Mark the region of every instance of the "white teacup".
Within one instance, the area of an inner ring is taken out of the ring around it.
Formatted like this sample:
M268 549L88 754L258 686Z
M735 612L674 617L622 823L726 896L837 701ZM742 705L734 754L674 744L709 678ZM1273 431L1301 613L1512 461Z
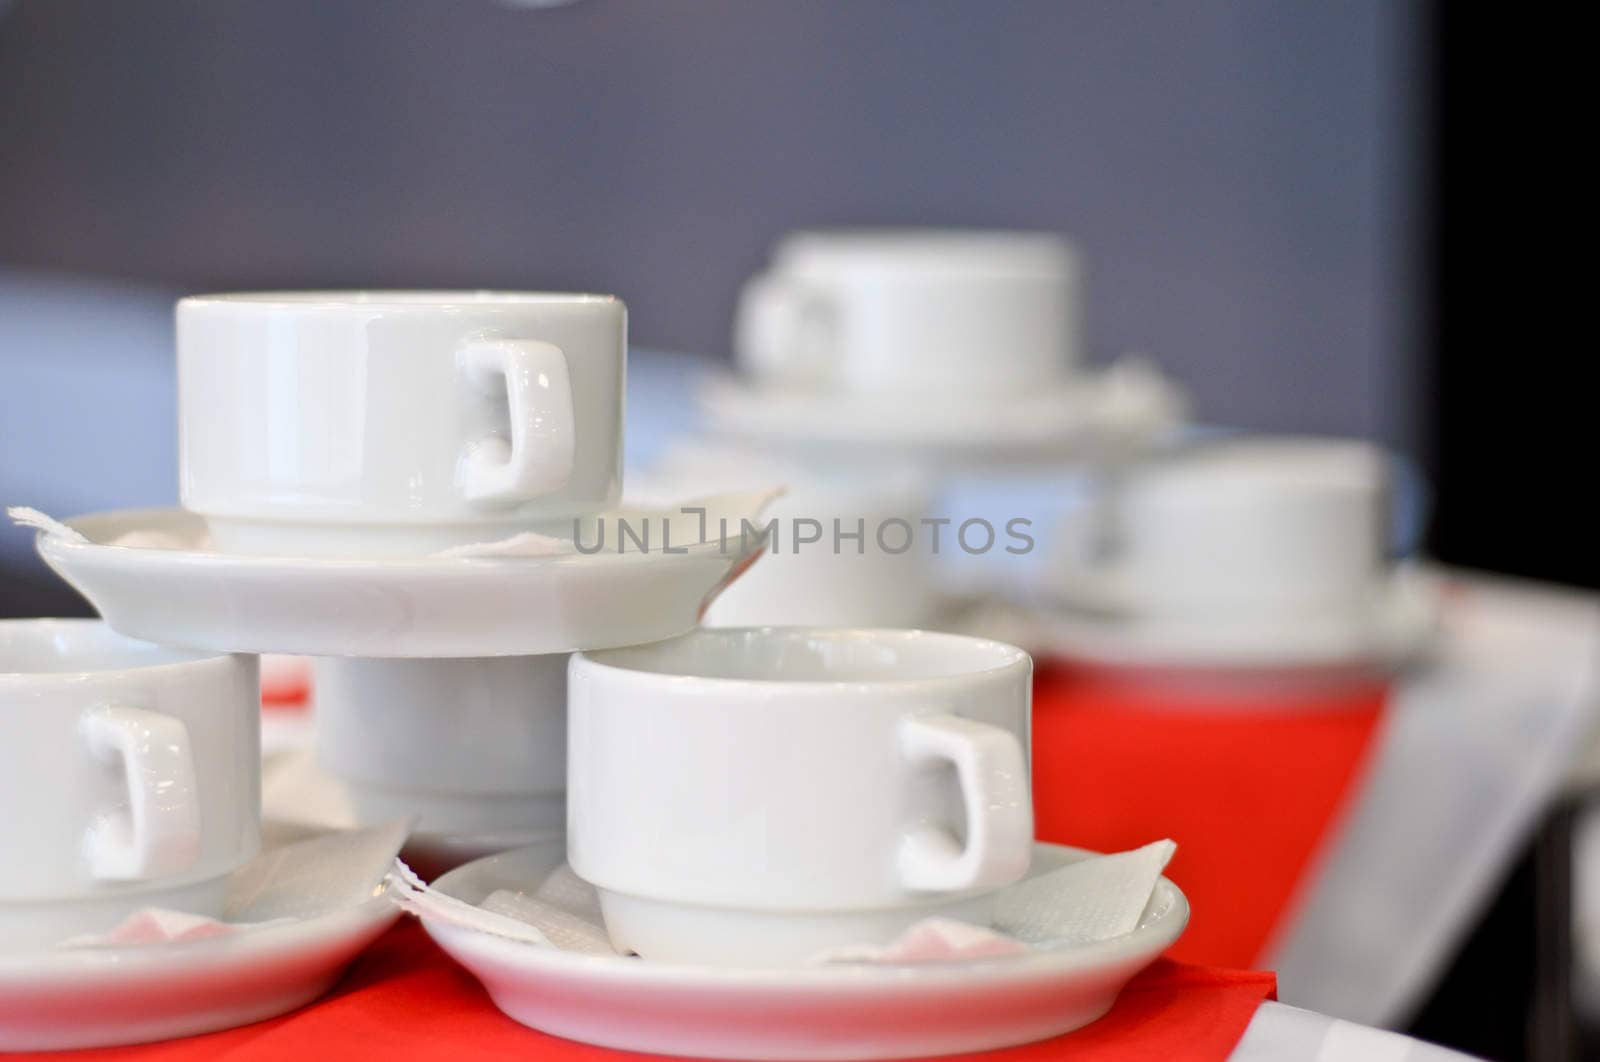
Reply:
M1248 437L1203 444L1132 469L1109 497L1102 559L1085 558L1092 521L1069 520L1069 576L1065 590L1086 590L1101 603L1131 614L1170 620L1272 622L1312 618L1357 618L1369 610L1386 571L1389 465L1382 450L1364 442L1299 437Z
M939 914L985 924L992 918L992 891L1020 878L1028 864L1034 834L1028 768L1031 660L1021 650L985 640L919 631L785 628L704 629L661 643L574 655L569 678L569 860L575 873L597 887L608 931L616 947L656 959L728 964L796 962L831 946L885 942L919 919Z
M766 506L755 525L774 528L759 560L717 595L703 614L703 624L716 627L783 625L808 626L914 627L929 623L938 607L930 535L921 521L930 511L932 491L924 476L909 471L866 468L822 468L746 452L732 452L707 446L680 446L671 451L644 480L644 498L662 503L710 492L758 490L782 483L785 493ZM639 477L632 477L628 493L638 491Z
M848 392L934 394L950 399L976 394L1018 394L1063 383L1080 361L1079 268L1070 244L1051 234L976 230L863 230L805 231L789 235L776 246L769 270L750 279L741 293L735 323L735 349L742 371L756 382Z
M565 814L567 653L542 656L447 659L385 659L319 658L314 661L315 737L318 760L341 782L357 821L373 823L415 816L420 833L458 837L513 838L562 828Z
M716 597L703 615L703 624L716 627L771 625L839 626L915 626L932 621L937 605L927 530L919 521L929 512L929 497L914 484L883 479L787 480L788 492L763 510L762 521L775 520L777 532L765 555Z
M22 620L0 622L0 854L0 951L46 946L73 936L107 930L136 909L156 906L215 916L222 913L227 876L254 856L260 845L260 716L257 662L254 656L182 652L124 638L95 620Z
M611 296L546 293L438 292L303 292L200 296L182 299L177 308L181 495L184 506L206 517L217 546L244 553L419 555L536 526L569 533L573 517L611 507L618 499L626 317L624 304Z

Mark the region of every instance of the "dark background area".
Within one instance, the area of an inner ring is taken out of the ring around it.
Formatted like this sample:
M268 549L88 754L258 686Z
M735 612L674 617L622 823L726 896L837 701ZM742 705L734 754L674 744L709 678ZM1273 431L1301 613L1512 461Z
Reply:
M1064 231L1079 242L1090 267L1086 302L1090 348L1102 359L1136 349L1153 355L1189 387L1204 418L1231 426L1368 435L1410 449L1417 445L1419 103L1427 81L1422 7L1414 0L1188 3L1075 0L927 0L862 3L773 0L587 0L550 9L484 0L142 0L16 0L0 23L0 261L165 284L181 291L282 286L495 286L616 291L628 298L637 342L725 356L735 291L779 234L798 225L863 223L1016 226Z

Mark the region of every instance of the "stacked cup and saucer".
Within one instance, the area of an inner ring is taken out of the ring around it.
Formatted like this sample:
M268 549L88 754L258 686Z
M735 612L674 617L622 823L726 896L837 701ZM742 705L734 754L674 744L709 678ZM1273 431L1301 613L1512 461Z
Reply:
M699 395L706 439L677 446L654 469L668 480L779 476L791 491L771 509L794 538L719 600L710 622L855 623L944 627L957 623L966 603L950 600L939 586L936 500L952 478L968 473L1052 474L1071 464L1115 462L1160 440L1180 419L1184 402L1174 386L1139 358L1094 371L1084 364L1081 259L1071 244L1053 233L987 230L866 228L794 232L777 243L767 267L746 281L738 300L733 339L737 372L712 378ZM819 542L803 542L806 527L820 524Z
M1416 660L1428 648L1437 625L1438 589L1425 573L1390 559L1390 522L1395 462L1380 448L1364 441L1304 436L1221 436L1131 464L1112 477L1101 493L1063 519L1053 540L1049 575L1034 598L990 607L970 627L1016 641L1040 655L1126 675L1264 680L1270 685L1382 677Z
M705 603L760 543L707 541L720 522L662 515L654 542L618 534L627 310L614 296L553 293L309 292L204 296L180 300L177 310L181 509L104 513L69 521L66 533L41 536L40 553L119 631L166 645L313 656L314 751L278 758L264 781L266 807L274 819L335 827L415 817L408 856L436 868L559 832L563 821L566 658L572 651L657 640L693 628Z
M1133 357L1096 371L1084 366L1080 257L1070 243L1051 233L992 229L861 229L795 231L776 244L768 269L749 279L739 297L734 340L739 374L713 382L702 397L709 430L755 445L824 458L885 460L898 457L932 467L1045 465L1139 448L1177 423L1185 405L1175 387L1150 365Z
M446 863L560 833L564 821L566 656L573 650L657 640L693 627L707 599L738 570L744 555L694 535L696 521L672 520L676 538L642 545L575 536L575 525L606 535L604 511L618 499L626 312L611 296L472 293L252 293L182 299L177 308L181 509L106 512L59 522L33 515L41 556L99 610L103 622L21 621L0 628L0 707L8 719L0 796L11 813L0 832L9 861L0 890L0 1048L63 1048L167 1038L258 1020L315 999L397 914L382 884L409 825L418 862ZM282 651L317 658L316 751L281 762L285 777L261 774L258 657ZM349 851L275 845L352 837L367 855L384 848L376 876L340 893L327 876ZM287 867L328 893L310 916L281 890ZM263 854L263 792L270 848Z
M404 834L396 829L305 836L264 826L261 815L260 698L256 656L173 648L126 637L98 620L0 620L0 849L0 1051L83 1048L172 1038L258 1021L299 1007L324 994L354 958L396 920L383 886Z
M119 634L199 653L291 653L315 656L316 750L268 807L308 826L358 826L404 816L416 824L408 859L454 868L430 886L401 863L385 886L515 1019L557 1035L640 1050L745 1058L901 1057L1021 1043L1073 1029L1104 1014L1124 984L1182 933L1188 903L1162 875L1170 843L1106 857L1033 841L1029 762L1031 659L996 641L911 630L695 627L706 605L763 552L763 537L745 533L771 495L745 492L657 510L617 509L626 311L610 296L474 293L305 293L183 299L178 308L182 509L108 513L43 524L38 549Z
M1103 1016L1127 982L1176 940L1189 919L1186 899L1160 872L1172 853L1170 841L1109 856L1034 841L1029 761L1032 662L1020 649L983 639L914 629L760 627L702 629L657 643L575 654L569 672L568 837L468 863L427 886L413 876L396 883L396 901L421 917L433 939L482 981L497 1006L519 1022L563 1038L649 1053L736 1059L904 1058L997 1048L1068 1033Z

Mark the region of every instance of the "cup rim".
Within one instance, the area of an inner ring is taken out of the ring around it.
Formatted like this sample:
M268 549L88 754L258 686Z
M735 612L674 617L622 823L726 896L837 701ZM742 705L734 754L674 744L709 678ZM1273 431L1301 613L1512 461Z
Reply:
M744 627L702 627L659 642L574 653L572 667L576 669L631 677L634 681L705 684L725 689L741 688L794 691L843 690L901 690L943 686L953 682L991 679L1022 670L1032 671L1032 657L1023 649L992 639L920 629L781 626L752 626ZM791 679L780 676L743 677L698 673L684 659L681 647L699 641L731 642L752 637L796 642L821 638L870 640L880 645L916 642L938 642L976 654L989 654L993 663L940 674ZM654 658L661 662L656 666L647 666Z
M162 672L191 669L200 664L230 658L233 654L163 645L128 637L117 632L100 618L25 618L0 619L0 650L8 642L32 633L47 637L52 631L80 640L86 637L99 638L103 644L127 651L150 650L154 658L148 663L131 662L118 666L98 667L92 666L58 670L7 670L8 665L0 664L0 691L21 686L32 687L45 683L62 685L134 674L151 675Z
M1285 498L1374 500L1381 505L1389 491L1393 459L1381 446L1364 438L1306 434L1220 435L1158 458L1130 472L1128 491L1136 500L1151 504L1194 504L1198 501L1214 503L1220 493L1230 500L1275 504Z
M244 311L312 312L317 311L337 312L382 310L388 311L435 312L443 310L567 305L572 306L624 305L618 296L605 293L480 289L328 289L318 290L235 291L189 295L177 300L180 311L186 308L234 309Z
M863 226L829 225L809 226L788 231L774 243L775 250L787 251L825 247L835 253L925 252L933 248L1006 255L1032 253L1067 259L1075 253L1075 245L1067 236L1055 230L999 227L914 225L871 225Z

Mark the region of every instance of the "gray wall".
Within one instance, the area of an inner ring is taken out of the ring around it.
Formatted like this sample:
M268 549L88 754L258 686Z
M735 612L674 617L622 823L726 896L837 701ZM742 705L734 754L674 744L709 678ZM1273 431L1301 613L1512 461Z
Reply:
M1204 418L1243 426L1353 432L1411 444L1418 419L1413 383L1415 102L1421 77L1413 0L1181 2L1030 0L589 0L548 10L477 0L19 0L0 16L0 262L133 278L189 289L335 285L560 286L618 291L630 301L639 342L723 354L735 288L783 229L813 223L964 223L1064 229L1088 252L1091 347L1102 355L1148 350L1191 385Z

